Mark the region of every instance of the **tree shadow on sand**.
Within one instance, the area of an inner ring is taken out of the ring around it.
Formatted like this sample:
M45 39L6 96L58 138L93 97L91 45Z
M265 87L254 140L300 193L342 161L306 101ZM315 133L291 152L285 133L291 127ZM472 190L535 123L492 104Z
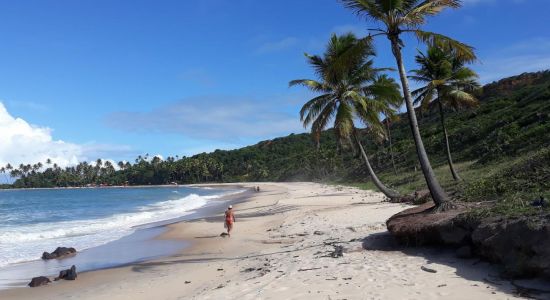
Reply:
M548 282L541 279L523 280L509 280L500 276L501 270L500 266L483 261L478 258L466 259L457 258L454 249L442 247L409 247L401 245L393 238L389 232L382 232L372 234L362 239L362 248L368 251L375 251L398 252L411 256L421 257L426 259L426 264L436 264L448 266L454 268L456 275L470 281L482 282L487 286L518 297L522 297L534 299L550 299L550 289L548 289ZM421 267L419 264L419 271Z

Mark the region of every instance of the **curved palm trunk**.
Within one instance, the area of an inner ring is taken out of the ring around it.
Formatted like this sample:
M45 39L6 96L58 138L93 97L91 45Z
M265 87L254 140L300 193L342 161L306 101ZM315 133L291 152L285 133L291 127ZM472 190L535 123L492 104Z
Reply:
M396 60L401 82L411 129L415 143L417 153L422 170L433 200L437 208L443 210L447 209L449 206L449 199L435 176L422 141L414 108L411 95L408 84L406 73L402 59L398 38L397 36L389 36L393 54Z
M386 124L388 135L389 144L391 159L393 170L395 175L397 175L397 171L395 163L393 150L391 132L389 122L386 115Z
M457 181L461 179L455 169L454 166L452 159L449 142L447 130L445 125L445 121L443 107L441 101L438 101L438 104L441 120L444 136L444 142L445 142L447 158L448 164L454 180Z
M399 193L395 191L390 189L383 184L376 175L370 164L368 157L366 154L357 134L358 133L354 133L354 136L360 150L362 156L364 160L367 167L368 172L377 188L386 196L391 199L397 198L401 196Z

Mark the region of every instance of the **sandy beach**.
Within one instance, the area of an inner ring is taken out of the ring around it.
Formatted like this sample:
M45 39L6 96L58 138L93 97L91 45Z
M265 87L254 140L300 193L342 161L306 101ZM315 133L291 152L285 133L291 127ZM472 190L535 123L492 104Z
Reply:
M402 248L394 244L386 232L385 222L390 216L410 206L385 202L383 194L351 188L310 183L251 183L242 185L246 187L260 186L261 191L235 206L236 222L232 238L223 238L219 236L223 230L222 215L215 217L171 224L160 239L181 239L191 241L192 245L174 256L117 268L81 273L76 281L61 281L39 288L20 288L0 291L0 299L268 299L507 299L516 298L514 286L508 281L499 278L497 269L475 259L465 260L456 258L452 251L423 248ZM343 246L343 257L331 257L336 246Z

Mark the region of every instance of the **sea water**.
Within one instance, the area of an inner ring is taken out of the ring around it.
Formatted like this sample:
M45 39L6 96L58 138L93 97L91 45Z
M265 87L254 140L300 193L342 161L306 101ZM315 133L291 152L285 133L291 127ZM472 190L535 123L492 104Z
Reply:
M112 188L48 189L18 190L0 190L0 269L10 268L15 264L28 261L39 260L44 251L52 252L58 246L73 247L80 251L103 245L131 234L146 224L178 218L190 214L207 205L214 199L227 194L242 192L237 190L212 189L172 186L168 187Z

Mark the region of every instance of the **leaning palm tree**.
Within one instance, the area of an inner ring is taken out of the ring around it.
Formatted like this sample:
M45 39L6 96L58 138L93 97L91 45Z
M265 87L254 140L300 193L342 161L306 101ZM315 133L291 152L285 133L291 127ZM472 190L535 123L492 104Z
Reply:
M370 175L377 188L389 198L399 197L399 193L390 189L383 184L376 175L371 165L358 136L358 132L354 124L354 119L358 119L372 131L379 133L384 130L379 119L379 113L394 114L391 108L383 101L374 97L380 93L379 88L367 85L375 79L378 69L373 68L373 62L368 58L374 54L371 44L358 40L352 33L339 36L333 35L328 43L326 51L323 57L306 55L309 62L315 70L320 80L303 79L290 81L289 86L300 85L305 86L314 92L322 94L305 103L300 112L301 120L306 128L311 125L311 131L315 140L319 142L321 132L334 120L334 129L339 144L349 144L352 140L358 145Z
M437 33L420 30L421 25L425 24L428 17L436 15L446 8L457 8L461 6L461 0L340 0L346 7L351 9L360 15L380 24L380 28L372 29L366 40L370 40L377 36L386 36L390 41L392 53L395 58L398 69L411 129L414 140L419 161L427 184L436 207L440 211L452 207L448 197L438 181L430 164L420 133L404 64L401 51L404 45L401 35L407 33L413 34L422 42L433 45L437 44L455 52L463 61L472 61L476 59L473 48L443 35Z
M445 123L444 107L449 107L455 110L462 108L477 106L478 102L472 92L479 88L479 83L477 81L478 76L473 70L465 66L465 62L463 61L453 53L439 47L429 47L425 54L420 52L415 59L420 68L412 71L415 75L410 77L416 81L426 85L412 92L412 96L415 97L414 104L420 104L420 109L424 109L436 104L439 111L443 134L443 140L445 144L448 164L454 180L461 180L454 166L452 159L448 135Z

